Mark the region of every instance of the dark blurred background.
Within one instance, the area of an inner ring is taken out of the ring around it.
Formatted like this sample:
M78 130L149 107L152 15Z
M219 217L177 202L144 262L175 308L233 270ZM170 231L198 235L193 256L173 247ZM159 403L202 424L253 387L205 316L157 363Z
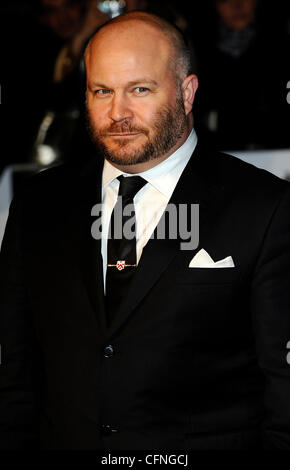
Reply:
M229 151L233 150L290 149L290 94L287 103L287 95L290 91L290 1L252 0L225 0L159 1L131 0L116 2L100 2L88 0L48 0L20 1L10 0L1 3L0 12L1 58L1 147L0 176L4 168L12 164L33 164L45 166L65 161L86 161L91 155L93 148L86 134L84 123L84 74L82 55L86 43L95 30L112 15L136 9L148 10L172 21L183 31L191 48L200 85L194 107L195 126L199 136L218 149Z

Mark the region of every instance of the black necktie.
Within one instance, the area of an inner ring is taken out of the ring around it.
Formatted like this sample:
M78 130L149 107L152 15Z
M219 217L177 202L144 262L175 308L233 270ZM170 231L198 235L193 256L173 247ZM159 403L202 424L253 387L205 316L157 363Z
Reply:
M107 248L106 298L106 305L108 318L110 322L121 303L128 289L129 284L136 270L137 263L136 250L136 223L133 199L136 194L147 182L140 176L127 177L120 176L118 178L120 182L118 199L111 216ZM124 210L128 212L124 216Z

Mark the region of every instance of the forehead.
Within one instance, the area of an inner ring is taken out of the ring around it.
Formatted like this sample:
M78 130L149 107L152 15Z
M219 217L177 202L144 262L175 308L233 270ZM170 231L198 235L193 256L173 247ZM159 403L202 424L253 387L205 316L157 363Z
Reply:
M168 73L169 63L172 55L171 51L172 47L166 36L160 31L152 26L139 21L132 21L113 25L105 28L98 33L92 41L86 59L86 64L88 80L92 79L105 80L132 80L136 75L140 76L144 75L149 76L153 79L161 80Z

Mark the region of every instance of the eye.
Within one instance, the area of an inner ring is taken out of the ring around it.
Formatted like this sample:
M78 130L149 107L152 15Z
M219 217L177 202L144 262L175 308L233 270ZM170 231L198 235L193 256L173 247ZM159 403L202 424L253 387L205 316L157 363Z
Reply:
M134 91L138 94L140 95L140 94L144 95L142 94L147 94L147 92L151 91L147 88L143 87L137 87L133 89L135 90Z
M111 90L107 89L97 89L99 90L95 90L94 93L94 94L99 96L101 97L107 95L111 93Z

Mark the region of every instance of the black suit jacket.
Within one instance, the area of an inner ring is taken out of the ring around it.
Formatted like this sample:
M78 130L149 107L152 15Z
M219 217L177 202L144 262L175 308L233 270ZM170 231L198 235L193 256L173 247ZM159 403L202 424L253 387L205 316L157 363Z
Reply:
M176 204L200 204L200 240L197 250L181 251L179 239L150 240L144 249L134 279L112 325L107 325L104 303L100 242L91 236L92 206L101 201L102 160L96 158L83 168L64 166L45 171L33 177L25 191L13 200L1 254L1 308L0 443L5 448L86 449L205 449L290 448L290 366L287 362L287 343L290 339L290 198L289 183L230 156L204 150L198 144L176 187L170 202ZM201 247L216 261L232 255L235 268L188 268L189 262Z

